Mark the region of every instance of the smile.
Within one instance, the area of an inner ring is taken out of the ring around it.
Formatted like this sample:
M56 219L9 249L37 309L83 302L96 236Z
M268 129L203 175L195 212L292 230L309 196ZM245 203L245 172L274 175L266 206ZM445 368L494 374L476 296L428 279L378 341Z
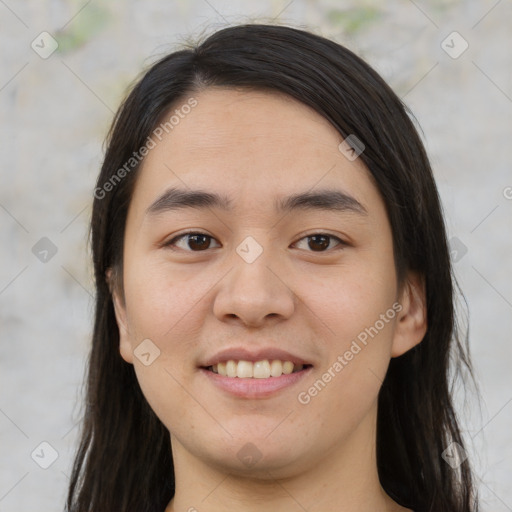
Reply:
M228 377L246 379L260 379L275 378L301 371L304 367L311 365L295 364L291 361L271 360L266 359L253 362L246 360L231 360L220 362L206 368L208 370L221 376Z
M263 360L252 362L244 360L229 360L206 367L201 367L200 372L214 387L230 396L245 399L264 399L271 398L292 387L313 371L312 365L294 364L289 361L271 360ZM215 365L217 372L214 371Z

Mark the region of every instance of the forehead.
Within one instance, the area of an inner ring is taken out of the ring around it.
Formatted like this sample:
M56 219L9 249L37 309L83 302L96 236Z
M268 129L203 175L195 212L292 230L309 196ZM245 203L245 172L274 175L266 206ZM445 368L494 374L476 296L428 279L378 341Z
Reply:
M137 181L134 202L147 206L167 188L177 186L181 188L199 188L220 193L233 199L235 207L248 208L261 208L268 201L273 208L276 198L317 188L332 188L341 189L359 198L361 203L381 200L372 182L367 169L360 159L351 162L337 149L343 138L328 121L308 106L280 93L219 88L210 88L186 97L176 103L163 120L175 113L174 124L145 158ZM181 110L191 97L195 98L196 106Z

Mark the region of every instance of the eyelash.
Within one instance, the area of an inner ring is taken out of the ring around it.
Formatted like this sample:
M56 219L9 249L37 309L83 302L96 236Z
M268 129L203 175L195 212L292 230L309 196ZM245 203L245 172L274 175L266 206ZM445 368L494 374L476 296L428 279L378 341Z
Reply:
M173 251L179 250L173 247L177 241L190 235L199 235L214 239L212 236L202 232L194 231L190 231L181 234L175 237L168 242L165 243L161 246L168 248ZM302 237L299 241L317 236L324 236L337 241L338 243L334 250L339 250L349 245L347 243L338 237L328 233L320 232L316 232ZM327 250L323 251L306 251L313 253L325 253L330 251L328 248ZM185 252L195 252L197 253L204 252L209 249L199 251L185 250ZM333 249L331 248L331 252Z

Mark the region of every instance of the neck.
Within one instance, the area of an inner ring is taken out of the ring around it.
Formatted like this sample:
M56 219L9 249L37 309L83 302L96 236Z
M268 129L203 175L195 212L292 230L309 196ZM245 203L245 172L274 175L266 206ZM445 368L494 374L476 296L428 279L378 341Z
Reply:
M394 502L381 487L378 476L376 460L376 410L358 426L349 439L345 439L337 448L321 456L306 469L292 472L287 467L287 472L264 468L249 476L215 467L189 453L176 439L171 436L176 482L176 493L164 512L223 512L229 508L243 512L288 512L293 511L324 512L328 511L345 512L366 512L373 509L382 512L403 512L407 510Z

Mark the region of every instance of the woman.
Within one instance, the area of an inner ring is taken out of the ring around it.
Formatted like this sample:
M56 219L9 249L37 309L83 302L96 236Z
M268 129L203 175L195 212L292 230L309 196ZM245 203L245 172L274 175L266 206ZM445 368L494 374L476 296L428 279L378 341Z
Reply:
M401 101L366 63L342 46L308 32L280 26L246 25L222 29L197 46L170 54L152 66L136 84L115 117L95 194L92 222L92 241L97 293L95 326L89 368L86 415L67 500L68 511L180 511L259 510L476 512L476 495L449 389L449 353L471 370L467 349L460 343L455 327L453 281L440 202L426 153Z

